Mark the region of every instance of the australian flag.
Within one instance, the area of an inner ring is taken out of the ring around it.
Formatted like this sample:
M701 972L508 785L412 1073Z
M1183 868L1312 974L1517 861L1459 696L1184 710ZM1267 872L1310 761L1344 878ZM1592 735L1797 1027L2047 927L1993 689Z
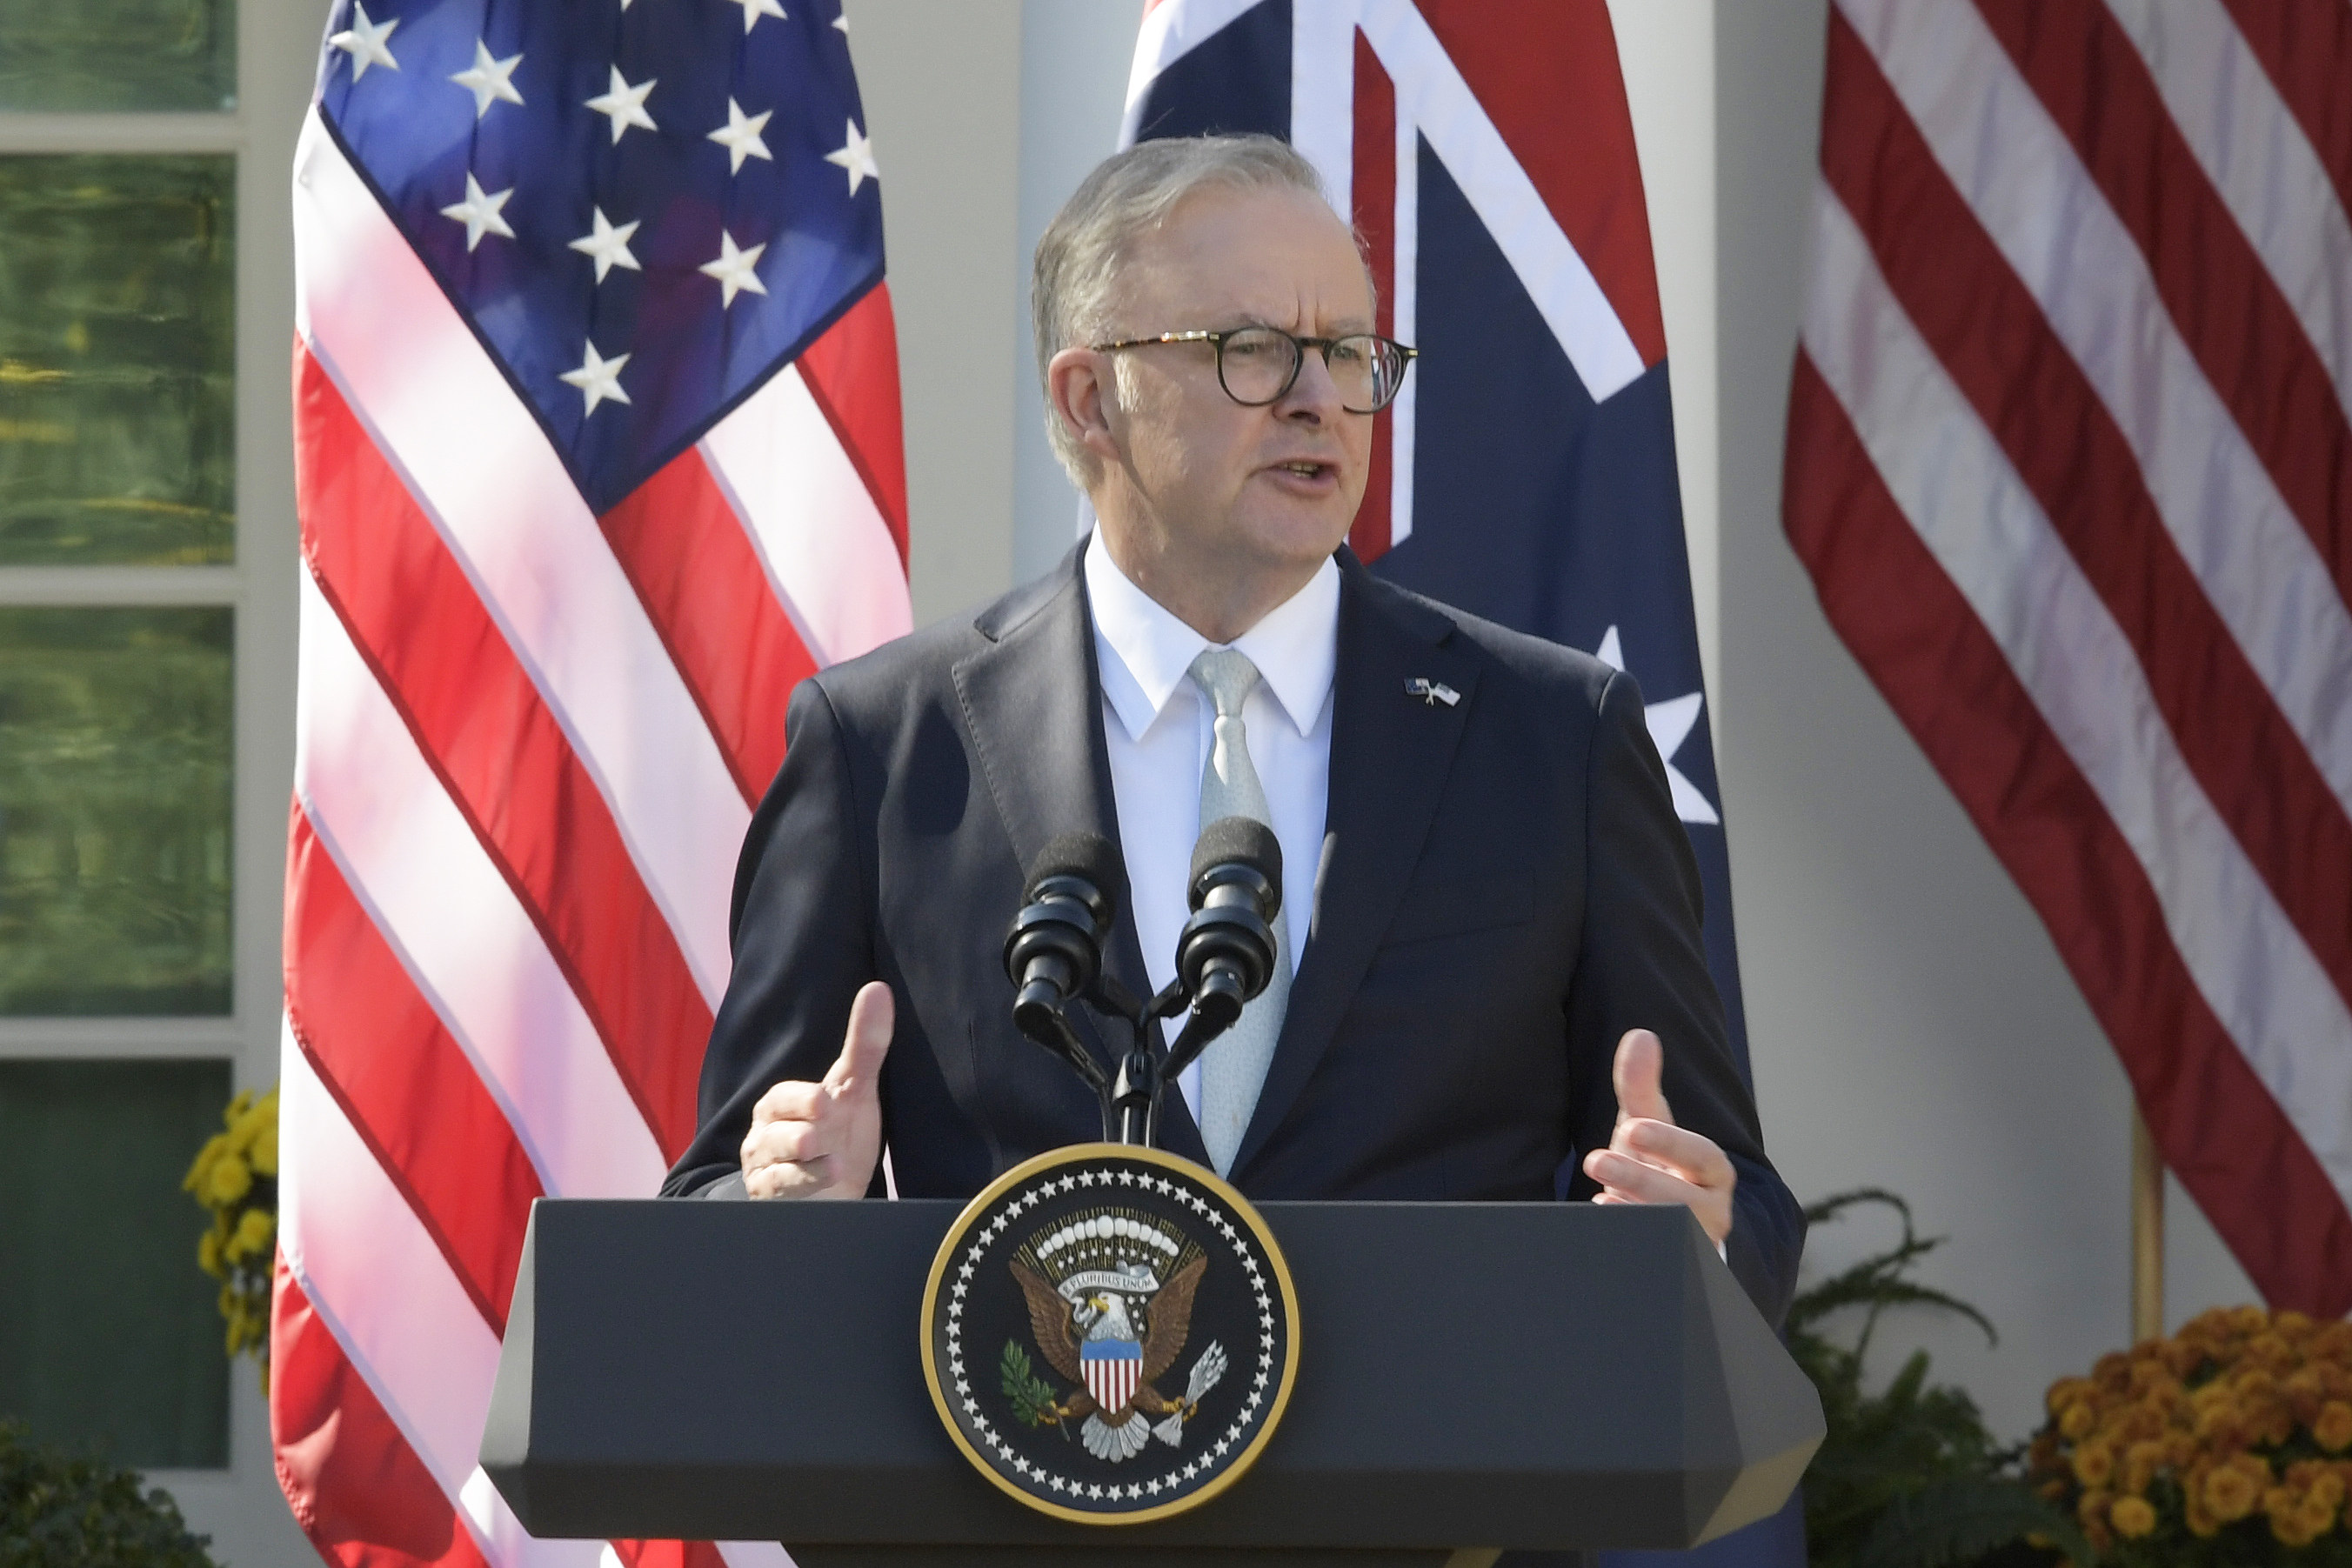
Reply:
M1635 142L1605 0L1154 0L1139 38L1121 140L1257 131L1285 138L1309 158L1365 244L1380 295L1378 329L1423 350L1414 372L1376 433L1370 482L1349 542L1378 574L1484 617L1592 653L1634 676L1704 882L1706 947L1743 1073L1748 1069L1726 844L1704 690L1678 488L1664 335ZM1801 1516L1791 1510L1687 1555L1712 1564L1802 1564Z

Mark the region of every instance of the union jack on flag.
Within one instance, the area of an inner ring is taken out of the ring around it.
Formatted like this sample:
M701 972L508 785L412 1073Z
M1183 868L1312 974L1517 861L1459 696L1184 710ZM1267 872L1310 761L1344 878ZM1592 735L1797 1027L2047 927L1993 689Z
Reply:
M1255 131L1285 138L1309 158L1364 243L1379 293L1378 330L1423 349L1413 374L1375 428L1370 482L1349 542L1377 574L1500 623L1593 653L1635 677L1649 700L1648 723L1702 872L1707 956L1743 1072L1748 1058L1732 923L1728 863L1706 705L1675 461L1664 336L1637 152L1606 0L1151 0L1138 42L1121 140Z
M908 630L905 495L893 326L883 275L879 185L836 1L339 0L297 155L296 470L303 553L299 735L286 905L281 1244L272 1341L272 1429L280 1482L310 1540L336 1563L533 1564L783 1563L780 1548L527 1539L475 1461L530 1204L537 1197L649 1197L693 1131L699 1059L730 967L726 928L732 869L753 805L782 760L786 698L800 677Z

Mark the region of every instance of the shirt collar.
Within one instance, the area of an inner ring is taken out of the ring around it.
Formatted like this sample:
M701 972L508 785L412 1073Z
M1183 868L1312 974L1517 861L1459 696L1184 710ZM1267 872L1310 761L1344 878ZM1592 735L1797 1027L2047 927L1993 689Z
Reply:
M1212 643L1136 586L1111 560L1097 528L1087 546L1084 567L1104 693L1131 739L1139 739L1156 721L1188 674L1192 660ZM1335 670L1339 573L1335 560L1326 559L1307 584L1231 644L1250 658L1286 717L1303 737L1314 728L1329 692Z

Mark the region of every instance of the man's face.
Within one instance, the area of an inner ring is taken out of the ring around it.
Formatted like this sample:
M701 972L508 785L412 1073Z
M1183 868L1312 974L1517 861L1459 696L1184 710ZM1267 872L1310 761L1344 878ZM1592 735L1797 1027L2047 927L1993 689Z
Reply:
M1123 476L1142 504L1136 523L1164 537L1151 542L1154 555L1198 559L1210 555L1247 570L1259 566L1285 575L1318 563L1344 540L1365 487L1373 419L1344 411L1319 351L1309 349L1292 388L1271 405L1244 408L1221 388L1213 344L1156 345L1123 350L1122 393L1105 413L1124 455ZM1129 256L1116 300L1115 336L1135 338L1178 331L1269 326L1304 336L1335 337L1375 329L1370 284L1349 233L1327 205L1307 193L1284 189L1236 192L1210 189L1192 195Z

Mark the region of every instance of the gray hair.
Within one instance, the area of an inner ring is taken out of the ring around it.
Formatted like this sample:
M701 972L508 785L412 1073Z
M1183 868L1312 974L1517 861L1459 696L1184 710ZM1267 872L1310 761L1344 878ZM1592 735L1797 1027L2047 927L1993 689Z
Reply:
M1311 163L1286 142L1266 134L1252 134L1149 140L1111 156L1087 175L1039 238L1033 267L1031 308L1035 352L1041 383L1053 355L1072 345L1091 341L1108 329L1111 298L1120 267L1135 241L1159 227L1185 198L1204 188L1246 191L1296 188L1328 204L1320 178ZM1055 455L1083 490L1092 478L1093 460L1057 416L1048 391L1045 413L1047 437Z

